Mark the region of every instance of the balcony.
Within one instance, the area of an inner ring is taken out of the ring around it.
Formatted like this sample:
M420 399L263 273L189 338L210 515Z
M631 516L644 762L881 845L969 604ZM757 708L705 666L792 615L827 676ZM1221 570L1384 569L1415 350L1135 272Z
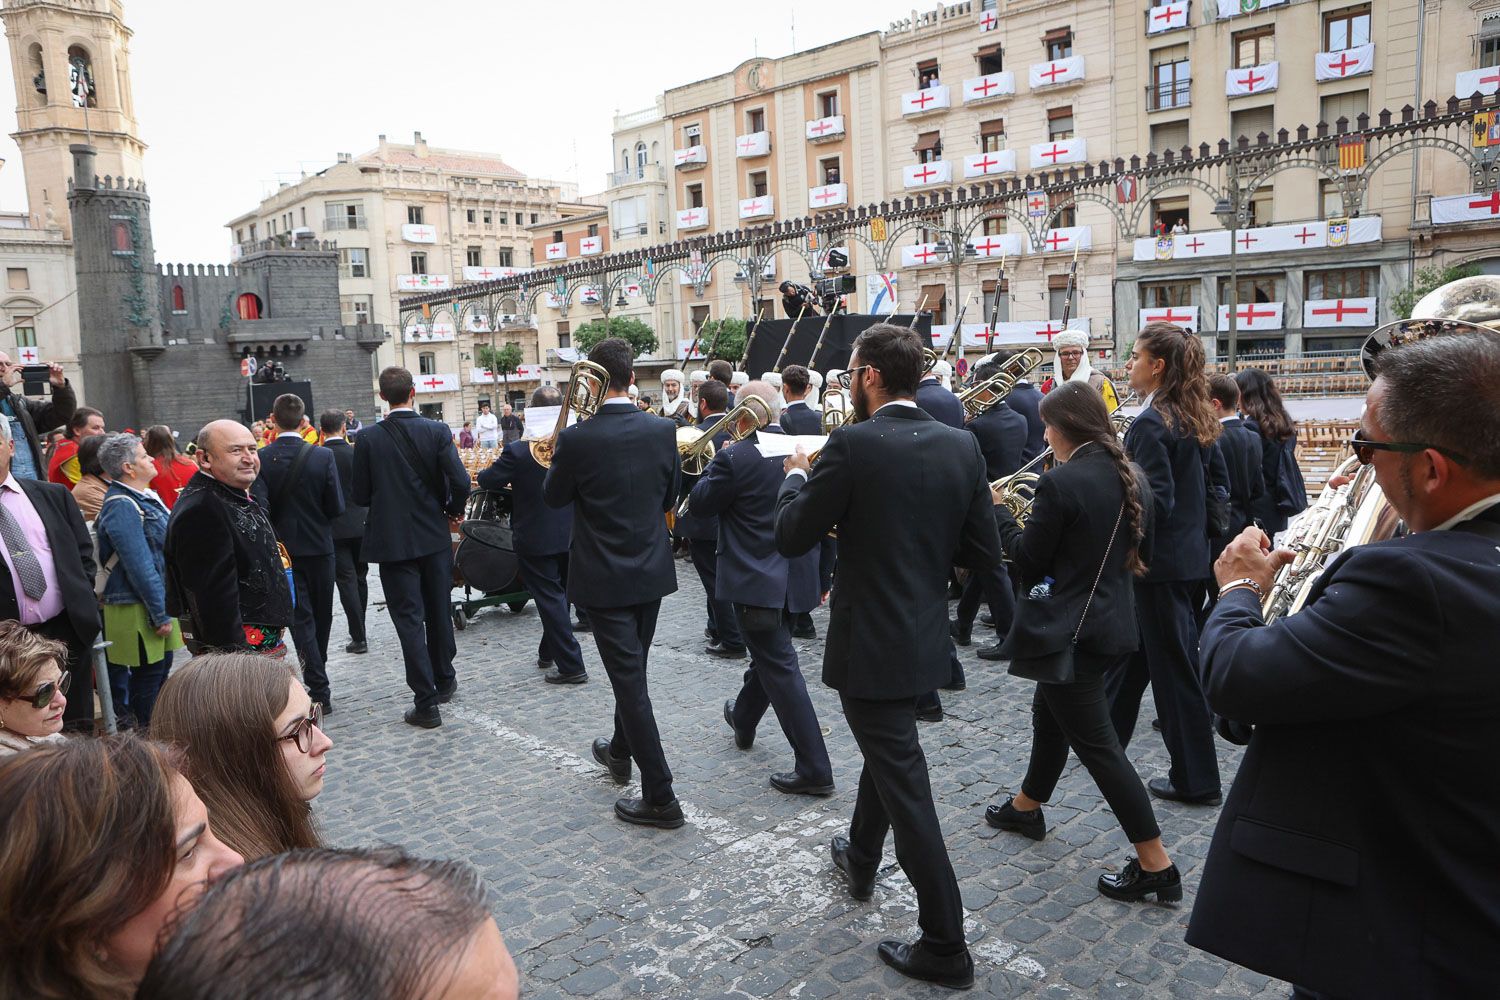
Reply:
M699 144L674 151L674 169L681 171L692 171L704 169L708 161L706 146Z
M832 183L821 186L810 188L808 195L808 202L811 209L815 211L848 204L848 185L843 183Z
M843 115L833 115L817 119L810 120L805 123L806 139L814 143L823 143L841 140L845 134L845 121Z
M505 266L464 266L462 270L462 280L466 282L480 282L503 279L514 276L518 271L513 267Z
M741 159L761 157L769 154L771 147L771 133L765 130L738 136L736 140L736 157Z
M324 230L328 231L363 230L367 229L367 220L363 214L352 216L343 215L339 216L329 216L325 218Z
M903 167L903 186L909 189L951 183L952 179L952 164L944 160L910 165Z
M766 195L760 195L752 198L741 200L738 207L739 219L744 220L770 218L775 216L774 196Z
M615 228L612 229L612 235L615 240L629 239L641 236L645 236L649 234L649 224L645 223Z
M615 171L607 175L606 189L612 189L636 183L665 181L665 168L659 164L648 164L635 168Z
M709 212L705 207L699 206L677 211L676 221L678 231L705 229L709 226Z
M964 104L969 105L1009 97L1015 95L1015 85L1014 74L1008 70L962 81L962 97Z
M903 116L914 117L949 109L951 105L950 88L945 85L936 85L923 89L901 94L901 107Z
M1145 89L1147 111L1155 111L1190 107L1191 102L1190 98L1191 80L1164 80L1152 85L1148 85Z

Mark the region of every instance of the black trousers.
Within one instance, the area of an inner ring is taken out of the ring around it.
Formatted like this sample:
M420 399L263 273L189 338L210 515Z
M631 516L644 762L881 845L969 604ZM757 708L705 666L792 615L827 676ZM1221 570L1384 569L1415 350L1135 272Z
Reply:
M790 614L766 608L747 608L736 604L751 659L743 684L734 701L733 717L736 728L753 732L768 707L772 708L794 754L796 774L821 785L832 783L832 770L827 750L790 635ZM751 628L752 622L777 614L776 626L769 628Z
M1033 740L1029 765L1020 789L1037 802L1048 802L1066 765L1070 746L1088 771L1132 844L1156 838L1160 833L1146 790L1120 744L1111 719L1105 677L1113 668L1122 667L1129 654L1112 656L1079 651L1075 655L1076 680L1069 684L1037 684L1032 704Z
M851 860L866 872L880 866L887 832L894 832L896 858L916 892L923 943L936 955L950 955L965 951L962 900L934 806L926 761L917 735L914 699L876 701L840 696L847 721L864 759L850 831Z
M534 600L543 626L543 634L538 658L553 661L562 675L583 674L585 670L580 647L574 636L565 585L568 556L566 552L537 555L517 554L523 584Z
M819 578L820 594L827 595L831 589L832 583L836 568L837 558L837 541L832 538L826 537L820 542L819 557Z
M980 605L981 597L988 603L999 637L1003 640L1009 629L1014 615L1015 598L1008 572L1003 563L988 571L972 571L966 581L957 606L957 620L961 628L968 629L972 627Z
M456 684L453 660L456 650L450 607L453 568L451 549L412 560L381 563L379 569L388 608L402 648L407 682L413 692L416 708L436 707L439 692Z
M335 555L294 556L292 571L296 597L296 604L291 632L302 667L304 680L314 701L327 701L330 697L330 688L326 670L327 649L331 628L333 595L335 588Z
M352 642L366 642L365 618L368 602L368 563L361 558L362 538L335 539L335 578L341 604L347 621L350 638Z
M716 592L717 541L692 539L690 543L690 555L706 593L710 626L721 644L730 648L745 649L745 643L737 622L732 602L718 599L714 596Z
M92 734L94 730L94 686L92 645L81 641L66 611L54 617L27 627L32 633L61 642L67 647L67 661L65 669L71 673L70 688L63 716L64 731ZM100 679L108 684L108 677Z
M647 804L662 805L674 800L671 774L666 761L648 692L647 679L648 658L661 603L658 599L641 604L607 608L591 607L587 609L598 651L611 684L616 703L610 753L614 757L632 757L639 766L643 799Z
M1179 792L1189 795L1206 795L1219 792L1221 787L1209 710L1203 695L1198 672L1198 637L1191 600L1199 585L1197 581L1149 582L1138 581L1134 586L1141 647L1124 665L1113 670L1107 678L1113 722L1122 747L1128 747L1137 721L1141 699L1148 682L1152 688L1166 746L1171 759L1169 778Z

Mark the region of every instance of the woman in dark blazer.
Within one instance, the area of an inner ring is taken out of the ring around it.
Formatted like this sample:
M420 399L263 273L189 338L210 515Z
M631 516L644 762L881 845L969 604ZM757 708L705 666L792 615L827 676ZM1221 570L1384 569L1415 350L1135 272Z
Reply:
M1065 684L1037 683L1033 699L1033 742L1029 766L1019 794L985 811L988 824L1041 841L1047 832L1041 805L1050 798L1066 765L1070 745L1090 773L1138 853L1119 873L1099 876L1100 893L1129 902L1153 894L1162 902L1181 899L1181 878L1164 849L1148 795L1124 753L1111 720L1104 679L1138 647L1133 589L1151 551L1151 503L1143 474L1126 459L1101 395L1086 383L1065 383L1043 398L1040 408L1047 439L1059 464L1041 476L1024 531L1005 507L997 504L995 514L1005 552L1020 574L1023 591L1051 578L1052 599L1068 609L1067 621L1081 621L1074 653L1076 680Z
M1235 379L1241 391L1240 409L1246 416L1246 426L1259 436L1262 447L1262 472L1265 488L1261 496L1252 504L1252 514L1263 530L1271 537L1287 528L1289 516L1306 508L1306 488L1295 458L1296 426L1285 406L1273 379L1261 369L1247 368L1235 373Z

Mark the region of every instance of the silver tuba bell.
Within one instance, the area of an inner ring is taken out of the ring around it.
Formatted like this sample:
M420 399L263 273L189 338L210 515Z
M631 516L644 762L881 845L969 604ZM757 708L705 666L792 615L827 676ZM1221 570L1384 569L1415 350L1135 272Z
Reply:
M1446 283L1425 295L1413 308L1410 318L1393 322L1379 328L1368 337L1361 349L1361 362L1367 377L1375 379L1375 359L1383 350L1430 336L1478 332L1500 334L1500 275L1478 275Z

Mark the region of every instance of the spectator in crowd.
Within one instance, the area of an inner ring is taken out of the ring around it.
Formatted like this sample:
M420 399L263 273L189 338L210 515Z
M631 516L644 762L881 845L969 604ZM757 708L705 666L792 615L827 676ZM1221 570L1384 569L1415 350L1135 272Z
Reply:
M157 693L171 666L173 651L184 645L177 623L166 611L164 548L169 512L148 487L157 470L144 445L132 434L110 434L98 454L111 483L95 523L98 542L97 557L108 578L101 596L113 703L118 717L148 728Z
M321 416L320 422L326 448L333 454L341 491L345 501L344 511L332 521L335 562L335 581L348 625L350 640L345 652L360 654L367 653L365 619L368 602L367 565L363 558L361 545L368 509L352 501L354 448L346 439L347 418L336 410L328 410Z
M1300 512L1307 506L1306 488L1296 458L1296 425L1287 410L1273 379L1261 369L1245 368L1234 375L1241 391L1240 408L1245 416L1245 425L1261 438L1261 468L1265 488L1260 501L1252 509L1259 526L1272 538L1286 529L1290 516Z
M718 381L727 387L732 387L734 368L729 361L719 358L710 361L707 370L709 379Z
M144 977L138 996L155 1000L258 1000L262 997L394 1000L517 1000L518 975L487 902L484 878L464 862L421 860L393 848L344 850L301 850L252 862L220 879L172 930Z
M649 395L642 395L637 398L636 404L638 408L647 413L654 413L654 407L653 398Z
M105 440L105 435L100 434L85 438L79 443L78 458L81 474L78 483L72 487L73 495L86 521L92 523L98 512L109 486L98 458L98 453Z
M149 485L169 511L173 508L181 490L197 471L197 464L178 452L175 434L168 425L156 425L147 429L142 440L148 453L155 461L158 472Z
M38 432L68 424L76 406L76 396L58 364L49 365L51 392L50 400L30 399L12 392L11 387L21 382L23 366L13 362L7 353L0 352L0 416L8 425L8 438L15 443L15 453L11 463L11 475L18 479L45 479L46 465Z
M479 413L475 421L475 431L480 447L492 449L498 446L500 433L499 424L499 418L492 412L489 402L480 403Z
M38 636L16 621L0 621L0 757L41 745L62 741L63 716L71 679L66 668L67 648L59 642Z
M1184 218L1179 217L1172 227L1171 232L1173 235L1186 234L1189 230Z
M521 417L514 413L512 405L509 402L502 404L502 411L499 424L502 437L501 446L520 439L524 430L524 422Z
M251 426L251 432L258 443L264 439L267 428L267 422L263 420L256 420Z
M105 433L105 422L101 412L90 407L77 407L65 426L63 437L48 457L48 481L71 488L79 481L81 473L77 459L78 443L82 438Z
M284 633L292 621L292 595L276 536L268 517L248 492L260 469L260 458L253 435L242 425L230 419L207 423L197 437L200 470L184 487L169 520L164 548L168 613L180 618L184 640L195 654L205 650L246 650L284 656Z
M9 469L17 447L10 439L12 423L0 420L0 531L6 572L0 573L0 620L17 620L37 635L62 642L68 650L66 669L74 675L74 697L69 700L64 716L65 729L93 732L92 645L99 631L99 609L94 590L95 564L93 542L73 495L65 487L35 479L19 479Z
M1075 330L1065 330L1052 338L1055 351L1053 374L1046 379L1039 390L1045 395L1057 386L1070 381L1086 382L1102 395L1111 413L1119 407L1118 396L1113 384L1105 374L1091 367L1087 355L1089 336L1085 333Z
M475 439L469 421L465 421L457 437L457 446L462 449L471 449L475 447Z
M184 772L213 817L219 839L249 861L296 848L320 846L309 805L323 788L327 752L333 743L321 728L321 710L285 662L241 653L196 656L174 674L162 688L152 734L155 739L181 747L186 755Z
M356 417L355 412L351 409L344 410L345 422L345 428L346 436L351 439L355 437L363 427L362 422Z
M55 428L46 432L43 442L43 456L50 468L51 455L55 452L58 442L63 438L63 431Z
M179 772L177 754L166 747L129 735L41 747L0 760L0 923L0 997L80 1000L129 1000L148 964L170 916L192 907L206 883L241 863L240 857L215 838L205 806Z

